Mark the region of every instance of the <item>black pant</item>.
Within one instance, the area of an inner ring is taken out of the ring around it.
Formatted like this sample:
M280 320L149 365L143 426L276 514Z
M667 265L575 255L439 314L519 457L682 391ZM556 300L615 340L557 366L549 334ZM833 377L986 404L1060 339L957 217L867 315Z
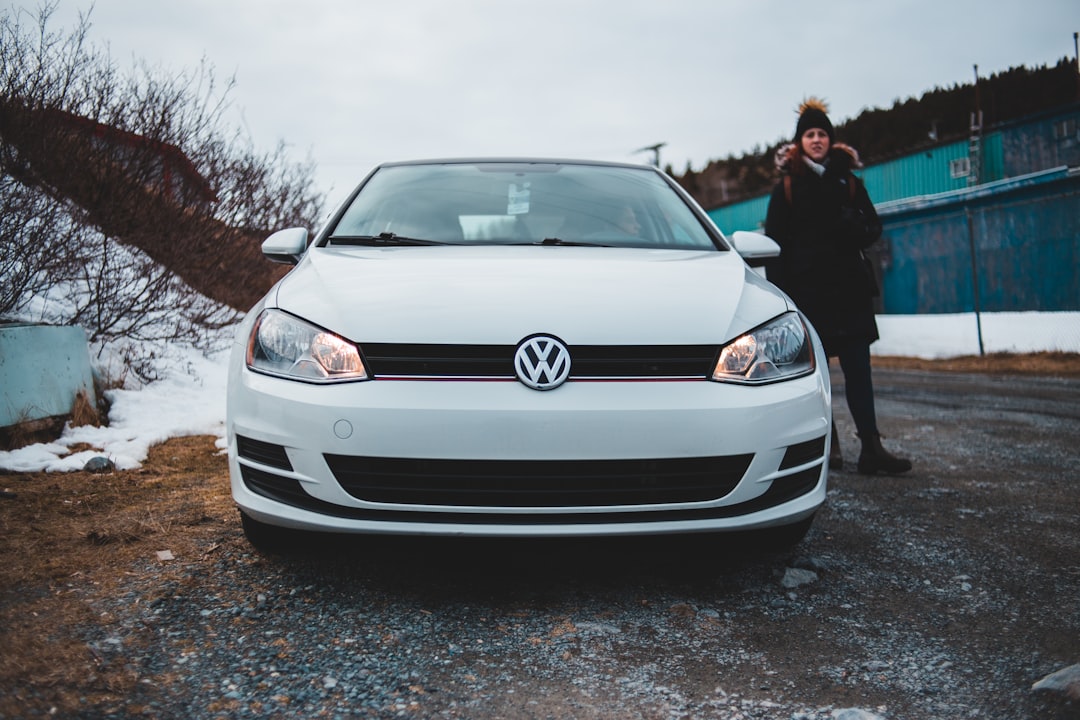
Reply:
M845 379L845 390L848 406L860 437L864 440L878 434L872 380L869 343L860 339L849 339L838 343L830 343L830 350L835 350L834 356L838 358Z

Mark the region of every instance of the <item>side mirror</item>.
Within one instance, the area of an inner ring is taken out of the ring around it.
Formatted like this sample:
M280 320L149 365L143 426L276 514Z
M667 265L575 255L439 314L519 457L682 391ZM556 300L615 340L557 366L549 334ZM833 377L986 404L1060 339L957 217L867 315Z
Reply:
M308 230L304 228L290 228L275 232L262 243L262 253L270 260L277 263L296 265L306 250L309 236Z
M779 246L774 240L763 234L745 231L735 231L731 237L732 245L736 251L746 262L752 266L768 258L779 257L781 250Z

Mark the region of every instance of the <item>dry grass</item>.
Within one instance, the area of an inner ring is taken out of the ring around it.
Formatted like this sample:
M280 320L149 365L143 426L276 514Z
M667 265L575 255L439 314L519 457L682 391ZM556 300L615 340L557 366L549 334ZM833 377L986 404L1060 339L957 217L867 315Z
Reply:
M101 426L101 419L97 409L91 401L85 391L80 390L76 395L74 403L71 412L71 419L72 425L76 427L88 425L95 426Z
M0 450L9 450L40 442L48 442L57 437L63 430L65 419L52 417L39 420L25 420L6 427L0 428Z
M34 420L30 420L25 417L12 425L0 428L0 449L9 450L40 442L49 442L58 436L63 429L65 423L69 421L75 426L89 425L94 426L101 426L101 415L85 391L81 390L76 394L70 414Z
M226 461L209 437L178 438L153 448L142 470L99 475L88 473L0 475L0 484L7 493L0 501L0 550L8 561L0 565L0 703L0 716L17 717L26 709L28 696L45 696L61 716L78 711L83 697L93 706L120 698L139 678L123 664L107 663L81 638L79 628L110 624L113 620L94 611L94 598L111 594L133 572L171 573L176 564L204 559L225 543L242 542L228 486ZM169 549L177 560L160 563L156 552Z
M945 359L931 360L903 357L877 356L873 357L873 367L949 372L1013 375L1047 376L1073 378L1080 377L1080 353L1042 352L1041 353L1019 354L996 353L983 356L967 356Z

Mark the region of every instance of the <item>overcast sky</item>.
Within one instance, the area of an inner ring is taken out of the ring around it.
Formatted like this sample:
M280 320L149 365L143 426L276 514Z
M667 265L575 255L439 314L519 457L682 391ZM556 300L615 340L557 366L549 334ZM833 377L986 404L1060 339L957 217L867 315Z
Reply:
M826 98L834 124L934 88L972 82L976 64L982 77L1020 65L1035 67L1074 57L1074 32L1080 30L1080 2L1073 0L826 0L812 3L778 0L185 0L61 0L54 19L64 28L90 10L92 42L106 46L122 70L138 59L174 72L196 68L205 57L221 80L235 74L235 122L247 128L259 149L269 150L284 140L296 161L310 156L318 167L317 182L334 203L380 161L431 157L533 155L649 162L653 155L636 149L663 142L659 160L678 173L791 136L797 104L808 94ZM36 8L38 3L15 0L10 6Z

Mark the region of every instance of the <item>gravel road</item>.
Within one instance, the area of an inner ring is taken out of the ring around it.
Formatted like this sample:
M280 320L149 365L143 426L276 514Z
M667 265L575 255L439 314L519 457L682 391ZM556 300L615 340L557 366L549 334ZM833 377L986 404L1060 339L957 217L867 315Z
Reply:
M118 622L87 630L86 640L103 663L124 663L141 678L123 705L89 710L82 717L576 718L963 719L1079 718L1080 702L1030 688L1038 679L1080 660L1080 382L1072 381L876 370L879 418L886 445L914 459L915 471L901 478L865 478L854 473L856 445L841 391L835 400L849 468L832 476L828 501L805 542L789 553L756 552L753 538L679 538L602 541L328 540L289 557L267 557L242 549L189 562L163 580L150 567L132 569L130 583L96 610L116 616Z

